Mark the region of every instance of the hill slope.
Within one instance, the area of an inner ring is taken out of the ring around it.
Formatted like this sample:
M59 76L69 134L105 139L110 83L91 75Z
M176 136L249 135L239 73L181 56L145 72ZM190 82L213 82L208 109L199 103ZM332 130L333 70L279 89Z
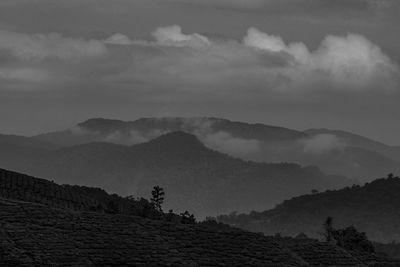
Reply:
M274 209L259 213L255 212L248 215L243 214L239 215L223 216L218 217L220 221L250 230L270 234L279 232L285 235L295 235L302 232L310 236L317 237L322 229L322 222L329 216L333 217L335 225L339 228L350 225L354 225L358 229L366 233L371 240L382 242L389 242L393 240L400 240L400 230L398 226L400 225L400 178L390 178L386 179L379 179L367 184L362 187L356 186L335 191L328 191L321 193L296 197L283 202Z
M74 183L82 185L101 187L108 191L118 193L122 195L134 195L148 197L153 186L158 185L162 186L166 192L166 208L181 211L188 210L201 217L219 214L233 210L243 211L262 210L271 207L287 198L309 192L313 189L324 189L342 185L349 182L341 177L325 175L316 169L311 167L303 168L299 165L286 163L278 164L259 163L243 161L210 149L203 145L195 136L181 132L175 132L164 135L149 142L132 146L125 146L106 143L91 143L44 153L40 156L26 157L18 162L10 161L7 155L0 152L0 162L5 167L37 176L55 180L61 183Z
M304 132L308 134L313 136L323 134L330 134L338 137L348 144L354 147L363 148L363 149L377 152L387 157L400 162L400 147L386 145L386 144L355 134L349 132L337 130L323 129L309 129Z
M71 210L67 200L64 194L50 194L64 188L45 180L31 177L13 172L2 170L0 174L0 191L5 198L0 197L0 266L182 266L357 266L399 266L399 262L372 253L361 254L346 250L331 244L318 242L314 240L300 240L266 237L260 234L252 233L213 222L206 222L195 224L184 224L162 220L151 220L140 217L117 214L108 214L101 212L88 212L83 209ZM99 200L90 188L84 189L74 186L66 186L71 194L79 194L90 202L95 202ZM15 200L16 197L23 200L28 200L32 198L31 194L35 195L32 199L47 205ZM53 190L42 190L44 185L51 185ZM51 201L44 201L44 196L51 197Z

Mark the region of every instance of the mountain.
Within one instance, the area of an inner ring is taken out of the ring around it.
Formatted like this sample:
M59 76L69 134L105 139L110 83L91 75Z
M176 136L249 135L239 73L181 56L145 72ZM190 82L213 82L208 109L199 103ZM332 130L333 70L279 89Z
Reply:
M25 149L41 149L46 150L55 149L57 146L51 144L46 142L47 141L41 141L35 138L13 135L8 135L0 134L0 146L2 149L6 149L7 147L11 147L14 149L18 148Z
M358 229L366 233L371 240L382 242L390 242L394 240L400 241L400 230L398 226L400 225L400 178L390 176L390 178L375 180L362 186L347 187L340 190L329 190L322 193L301 196L284 201L273 209L262 212L253 212L250 214L235 214L220 216L218 218L221 222L228 223L235 226L254 231L269 234L280 232L284 235L296 235L301 232L311 236L317 237L322 230L322 224L328 216L333 217L334 224L339 227L353 225Z
M344 176L364 182L370 181L374 178L388 172L400 173L400 148L389 146L373 140L347 132L322 129L311 129L304 132L285 128L256 123L252 124L211 117L177 118L167 117L163 118L143 118L129 122L105 119L90 119L64 131L44 134L32 138L59 146L70 146L94 142L108 142L125 145L131 145L146 142L167 133L177 131L184 131L197 136L204 144L213 149L242 159L260 162L295 162L302 165L317 165L323 172Z
M353 146L342 146L342 147L321 153L298 153L294 152L287 155L289 161L294 162L298 162L304 165L312 164L318 167L326 173L332 174L343 175L350 178L355 179L362 183L371 181L374 177L378 177L384 174L392 172L393 173L400 173L400 163L377 152Z
M363 148L363 149L377 152L387 157L400 162L400 147L396 146L390 146L385 144L365 137L345 131L324 129L322 128L320 129L309 129L304 132L308 134L314 136L322 134L328 134L336 136L342 140L347 144L349 144L354 147Z
M190 224L169 219L168 214L163 214L155 219L128 213L123 213L121 208L115 214L96 209L86 209L87 204L100 202L105 198L122 199L127 202L132 200L106 194L103 190L69 185L60 186L52 182L5 170L0 170L0 266L7 266L272 266L399 266L399 262L386 256L372 252L359 252L316 240L300 238L295 239L271 237L249 232L211 221Z
M81 185L101 187L110 192L114 192L123 195L134 195L148 197L154 185L162 186L166 192L166 209L173 209L179 211L189 210L200 217L219 214L233 210L243 211L260 210L272 207L284 199L309 192L313 189L322 190L328 188L339 187L352 182L342 177L325 175L314 167L302 167L296 164L290 163L269 164L246 161L209 149L198 138L193 135L182 132L173 132L159 137L148 142L132 146L128 146L97 142L79 145L45 152L41 151L32 157L24 155L20 156L21 160L16 161L0 151L0 162L3 167L64 183L72 183Z
M123 144L130 144L141 143L152 139L168 132L183 131L201 136L207 135L211 133L223 133L228 134L232 138L238 138L247 140L274 141L290 141L300 139L307 135L302 132L285 128L256 123L252 124L241 122L237 122L224 119L209 117L194 117L190 118L172 117L165 117L163 118L141 118L134 121L126 121L98 118L85 121L67 130L39 135L34 137L36 139L59 145L69 146L98 141L106 141Z

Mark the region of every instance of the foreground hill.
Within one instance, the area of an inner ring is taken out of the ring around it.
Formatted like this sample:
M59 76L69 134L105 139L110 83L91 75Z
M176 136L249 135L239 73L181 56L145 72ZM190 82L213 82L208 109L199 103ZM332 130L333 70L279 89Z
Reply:
M115 194L111 195L102 189L98 188L73 185L60 185L54 182L3 169L0 169L0 197L10 199L20 200L42 204L57 208L67 209L77 211L95 211L126 213L142 216L145 214L147 216L157 215L155 211L147 200L143 199L124 198Z
M400 241L400 193L400 178L394 178L389 178L376 180L361 187L355 186L348 188L309 195L297 197L285 201L274 209L262 212L253 212L247 215L243 214L238 215L234 214L218 217L219 221L250 230L270 234L279 232L285 235L295 235L302 232L310 236L318 237L322 229L322 222L329 216L333 217L336 226L341 227L352 225L358 229L366 233L371 240L382 242L390 242L394 240Z
M316 165L325 173L342 175L363 182L367 182L385 172L400 173L400 149L361 136L346 132L322 129L313 129L303 132L295 130L258 123L254 124L232 121L224 119L203 117L195 118L166 118L143 118L133 121L126 121L103 119L90 119L64 131L50 133L32 137L34 139L58 146L67 146L78 145L93 142L108 142L125 145L131 145L145 142L167 133L177 131L184 131L195 135L209 147L224 153L247 160L266 162L295 162L305 165Z
M184 224L161 219L153 220L138 216L105 213L101 211L92 212L85 210L85 205L78 207L69 205L71 198L67 195L78 195L89 202L96 202L100 199L92 197L98 195L91 193L93 189L77 190L82 188L74 186L60 186L45 180L3 170L0 173L0 225L0 266L17 266L400 266L399 262L374 253L361 253L344 249L337 246L308 239L297 239L267 237L213 222L206 222L195 224ZM65 194L58 192L66 187L69 191ZM38 203L26 202L32 199Z
M279 164L256 163L244 161L210 149L203 145L195 136L181 132L175 132L164 135L149 142L132 146L126 146L107 143L92 143L45 152L41 151L41 155L36 155L32 157L22 155L23 160L15 162L0 151L0 162L5 167L29 174L54 180L61 183L74 183L82 185L101 187L108 191L118 193L122 195L133 195L148 197L154 185L159 185L164 188L167 194L166 203L166 209L172 208L178 211L188 210L200 217L224 213L234 210L244 211L259 210L271 207L283 200L291 197L309 192L313 189L323 189L341 186L350 182L341 177L324 175L317 168L309 167L304 168L296 164L283 163Z

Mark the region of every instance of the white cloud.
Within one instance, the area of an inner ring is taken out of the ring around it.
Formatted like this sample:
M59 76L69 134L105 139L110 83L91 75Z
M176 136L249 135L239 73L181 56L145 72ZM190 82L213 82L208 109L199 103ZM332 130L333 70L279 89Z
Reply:
M173 26L161 27L157 28L152 34L158 44L176 46L185 46L200 47L205 46L211 44L208 38L202 35L195 33L187 35L183 33L181 27L177 25L171 25Z
M123 45L130 45L135 43L136 42L132 40L128 37L127 36L120 33L116 33L104 40L104 43L110 44Z
M244 41L244 44L249 46L267 50L274 52L278 52L283 51L287 48L281 37L277 36L269 35L266 33L262 32L255 28L249 28L247 34L244 38L243 43Z
M337 36L329 35L323 40L317 50L310 52L306 45L302 43L291 43L286 45L281 37L269 35L254 28L250 28L243 40L244 45L251 47L272 52L283 52L287 53L295 58L296 68L286 75L294 79L300 79L301 82L308 78L311 82L323 79L328 79L332 83L340 85L351 85L353 89L369 89L377 81L384 83L394 77L399 75L399 67L386 55L382 52L380 48L361 35L355 34L349 34L346 36Z
M387 75L398 71L398 67L392 62L388 56L383 53L379 47L372 43L363 36L355 34L349 34L345 37L331 36L327 36L316 51L312 54L312 63L314 68L322 70L328 73L337 81L345 81L351 83L364 85L376 78L384 77Z
M306 139L301 140L300 143L304 152L312 154L321 154L332 151L333 150L339 150L344 148L345 147L345 143L339 138L334 135L330 134L317 134L319 135L312 136Z
M227 39L212 39L198 33L183 33L180 25L158 27L153 33L154 41L133 39L121 33L117 33L104 40L89 40L65 37L59 34L25 34L0 31L0 52L6 59L5 64L11 62L14 80L26 80L39 81L44 80L46 71L51 71L53 81L61 83L65 81L84 82L93 81L126 86L137 84L147 84L154 89L167 87L190 92L208 92L217 90L221 92L235 91L237 96L248 94L249 90L262 91L295 92L323 90L344 91L361 91L384 90L398 88L400 77L399 67L373 43L361 35L351 34L344 36L327 36L313 52L302 42L285 43L281 37L268 34L254 28L249 29L241 42ZM27 69L41 69L43 75L35 74ZM5 79L5 71L0 78ZM60 60L44 60L56 58Z
M234 156L241 157L245 157L252 156L256 155L261 152L260 142L258 140L250 139L251 140L241 138L237 138L226 132L222 131L212 132L202 137L202 141L208 146L214 149Z

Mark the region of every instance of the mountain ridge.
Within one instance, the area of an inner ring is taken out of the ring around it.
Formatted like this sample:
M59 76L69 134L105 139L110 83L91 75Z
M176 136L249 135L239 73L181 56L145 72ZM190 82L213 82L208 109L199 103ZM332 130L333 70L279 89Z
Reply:
M153 186L158 185L164 187L169 197L166 202L168 208L176 207L180 211L197 211L200 217L219 214L223 211L228 211L235 207L242 210L260 209L271 206L288 197L308 192L314 189L322 189L342 186L351 182L342 177L325 175L316 168L305 167L292 163L260 163L243 160L208 148L193 135L181 131L164 135L146 143L130 146L125 146L107 143L92 143L59 149L54 151L48 151L43 154L32 157L20 155L20 160L16 162L0 151L0 161L3 167L50 179L56 178L60 183L74 183L82 185L101 187L109 191L125 195L133 194L145 197L150 193Z
M60 146L68 146L99 141L127 145L143 143L169 132L184 131L195 135L204 143L215 150L246 160L261 162L296 162L303 165L317 165L326 173L346 176L352 179L357 179L361 182L369 181L383 172L400 172L400 149L373 140L362 136L343 131L323 129L310 129L303 132L283 127L274 126L258 123L247 123L212 117L164 117L158 118L152 117L150 118L140 118L132 121L98 118L86 120L71 128L60 132L50 133L33 137Z
M400 234L398 226L400 223L400 199L398 193L400 189L400 178L390 175L389 178L381 178L361 186L356 185L338 190L328 190L323 192L295 197L281 203L272 209L261 212L255 212L251 214L233 214L226 216L220 216L219 221L258 232L261 231L267 234L279 232L283 234L292 236L301 232L313 237L317 237L322 228L322 223L328 216L333 217L335 225L342 227L353 225L358 229L367 233L368 237L375 241L388 243L394 240L400 241Z

